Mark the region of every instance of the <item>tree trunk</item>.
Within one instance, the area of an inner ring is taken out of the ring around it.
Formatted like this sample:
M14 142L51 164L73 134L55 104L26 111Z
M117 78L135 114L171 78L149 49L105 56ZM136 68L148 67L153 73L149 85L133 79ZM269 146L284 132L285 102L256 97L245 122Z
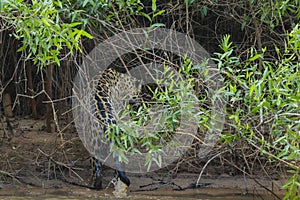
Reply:
M48 99L47 97L48 104L47 102L46 117L46 128L47 132L52 132L51 122L53 118L52 102L48 102L51 101L52 101L52 80L53 64L50 64L47 68L47 76L46 87L45 87Z
M30 96L34 97L35 93L34 92L33 81L32 74L32 70L30 65L26 64L26 70L28 81L28 91L30 92L28 92ZM31 98L30 101L30 105L32 113L32 117L35 119L39 118L38 117L37 112L37 107L35 98Z
M5 93L3 97L3 103L4 111L4 115L7 117L13 117L14 115L12 111L12 106L11 97L9 93Z

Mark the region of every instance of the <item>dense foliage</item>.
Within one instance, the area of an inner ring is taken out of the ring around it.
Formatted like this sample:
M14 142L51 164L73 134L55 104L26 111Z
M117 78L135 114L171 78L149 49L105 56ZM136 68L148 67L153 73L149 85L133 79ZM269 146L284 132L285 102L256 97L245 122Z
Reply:
M299 150L300 132L299 114L300 106L299 102L300 98L300 71L298 59L297 50L287 44L288 47L284 53L277 51L278 60L275 62L271 62L263 58L265 51L261 54L257 54L254 49L250 49L247 60L242 62L239 58L232 55L233 46L229 40L229 36L225 36L220 46L223 51L222 53L216 53L218 65L219 68L227 78L226 85L226 99L230 106L228 108L228 118L234 131L222 134L223 141L230 145L235 140L241 140L245 141L267 156L270 161L281 162L287 165L291 168L290 172L294 174L284 187L289 189L285 199L292 199L299 195L299 166L300 154ZM258 70L258 61L260 58L262 62L263 70Z

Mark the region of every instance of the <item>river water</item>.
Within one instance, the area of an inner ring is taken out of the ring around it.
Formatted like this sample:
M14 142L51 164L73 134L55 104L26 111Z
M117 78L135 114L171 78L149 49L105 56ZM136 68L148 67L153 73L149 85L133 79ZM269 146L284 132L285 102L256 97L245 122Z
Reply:
M252 200L256 199L271 200L276 199L275 197L269 194L260 192L261 193L255 192L246 194L248 195L243 194L241 190L215 189L204 190L200 189L193 189L182 191L174 191L167 189L163 190L144 192L130 192L127 197L123 198L122 199L129 200L196 200ZM73 200L83 200L87 199L96 200L121 199L120 198L114 197L111 190L101 191L97 191L86 189L76 188L54 189L48 190L50 189L22 188L18 189L14 189L6 190L0 189L0 200L66 200L64 199Z

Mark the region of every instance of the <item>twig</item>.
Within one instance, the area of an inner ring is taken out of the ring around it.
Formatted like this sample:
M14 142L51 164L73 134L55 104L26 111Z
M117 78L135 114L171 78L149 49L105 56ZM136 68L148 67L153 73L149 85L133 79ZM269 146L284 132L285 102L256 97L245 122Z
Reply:
M198 179L196 183L196 187L200 185L199 183L201 179L203 173L208 164L214 159L220 155L224 153L230 151L228 150L221 152L217 154L208 160L204 166L203 167L199 175Z
M245 191L247 195L248 193L248 189L246 177L245 168L245 166L243 172L243 178L245 187Z
M253 177L254 176L250 174L240 168L226 159L224 158L225 161L235 168L242 172L246 175L248 176L256 182L254 183L256 183L261 187L268 191L278 199L282 199L280 197L271 190L265 186Z
M11 173L1 170L0 169L0 174L6 175L7 176L15 180L19 183L21 183L17 177Z
M263 152L263 153L279 161L280 162L281 162L290 167L294 169L299 169L300 167L288 162L285 160L281 159L274 155L266 151ZM249 145L250 143L251 145L259 150L261 150L261 148L255 144L253 142L249 141Z
M15 176L8 172L0 170L0 174L3 174L12 178L15 178Z
M50 161L57 165L62 166L68 169L73 173L82 181L84 180L80 177L80 175L75 172L72 167L71 167L64 163L57 161L54 160L51 155L48 154L44 152L40 149L38 147L38 151L47 157L49 160ZM49 165L49 169L50 171L50 167Z

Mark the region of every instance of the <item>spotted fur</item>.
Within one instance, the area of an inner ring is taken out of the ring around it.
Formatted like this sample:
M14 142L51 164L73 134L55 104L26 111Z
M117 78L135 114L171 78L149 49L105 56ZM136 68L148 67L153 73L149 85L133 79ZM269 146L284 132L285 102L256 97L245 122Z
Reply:
M95 154L99 154L98 150L102 142L101 137L97 137L97 134L105 134L109 126L117 123L116 115L118 114L117 111L122 110L126 104L138 94L140 89L140 85L136 85L136 81L133 77L128 75L124 73L121 73L111 68L108 68L97 76L94 80L93 89L95 93L94 98L92 101L92 106L94 110L94 116L96 117L99 127L103 130L96 130L93 134L92 142ZM96 159L96 173L95 188L100 190L102 183L102 179L101 170L102 164ZM120 180L127 185L131 184L129 180L121 169L117 169L116 172L116 177L121 179ZM120 165L116 160L116 165L119 166Z

